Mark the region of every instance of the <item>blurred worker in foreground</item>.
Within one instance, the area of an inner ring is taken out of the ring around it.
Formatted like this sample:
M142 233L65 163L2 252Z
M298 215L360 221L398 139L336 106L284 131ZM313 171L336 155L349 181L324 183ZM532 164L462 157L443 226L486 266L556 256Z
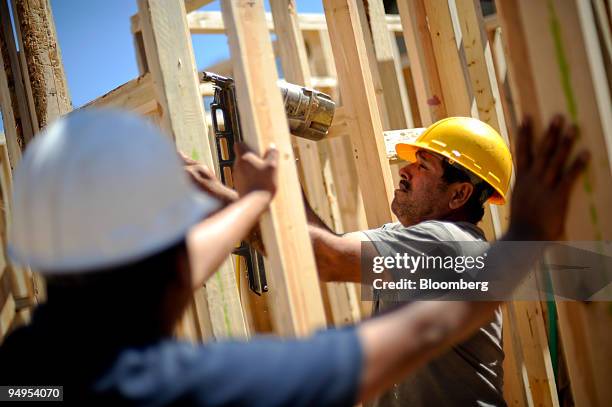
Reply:
M275 195L278 153L272 147L261 158L244 147L238 148L234 173L238 199L219 210L222 203L196 189L188 182L172 144L144 120L125 113L101 110L78 111L57 121L30 143L14 176L13 220L9 249L11 257L42 272L48 284L48 301L36 310L31 324L12 333L0 348L0 385L64 385L64 401L89 405L233 405L266 406L349 405L372 398L457 342L463 340L489 319L499 303L481 302L419 302L350 328L324 331L304 340L256 338L247 343L230 341L197 345L172 339L173 326L179 321L194 289L201 286L257 221ZM562 130L553 127L539 148L551 152L533 161L530 126L522 128L515 193L511 224L505 240L553 240L561 236L570 191L587 160L582 154L566 171L565 166L573 140L552 149ZM539 254L534 252L508 262L515 273L524 272ZM491 259L506 260L495 244L488 253Z
M386 224L379 228L340 236L328 228L307 205L311 237L321 279L327 281L346 281L365 282L360 272L363 241L371 241L378 256L393 257L398 254L426 253L430 256L442 255L454 258L477 255L474 251L487 246L484 232L476 225L483 219L485 202L503 206L509 190L512 168L512 157L504 140L492 127L477 119L466 117L449 117L434 123L416 138L396 146L397 155L409 163L398 171L401 178L390 207L400 222ZM497 308L481 327L462 343L457 344L384 394L372 404L377 407L410 406L505 406L503 395L503 373L502 320L501 309ZM517 225L519 212L534 204L536 195L522 196L520 187L530 183L545 188L559 182L569 182L556 161L565 161L576 135L574 128L562 137L563 122L560 117L553 119L548 137L540 146L533 160L524 138L531 135L530 127L523 127L518 160L518 176L512 216L513 226ZM544 227L538 215L549 208L550 202L544 198L530 209L535 211L526 225L534 225L526 231L532 240L557 238L564 222L557 217L554 233L551 224ZM432 291L420 290L394 296L374 293L374 314L380 313L419 298L432 298ZM541 173L524 177L531 165ZM447 276L441 270L430 273L439 279ZM486 280L493 281L490 266L484 273ZM468 298L470 294L455 293L455 298Z

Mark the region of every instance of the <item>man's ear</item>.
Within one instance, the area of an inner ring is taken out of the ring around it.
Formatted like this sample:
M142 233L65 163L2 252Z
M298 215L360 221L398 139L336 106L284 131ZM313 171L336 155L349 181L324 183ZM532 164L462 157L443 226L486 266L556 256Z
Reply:
M454 210L459 208L465 204L469 199L474 191L474 187L471 183L467 182L457 182L450 186L451 190L451 198L449 202L449 208Z

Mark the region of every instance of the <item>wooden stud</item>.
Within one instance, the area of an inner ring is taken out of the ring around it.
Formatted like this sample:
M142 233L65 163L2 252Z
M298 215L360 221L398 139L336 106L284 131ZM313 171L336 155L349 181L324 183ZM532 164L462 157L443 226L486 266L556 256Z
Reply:
M612 228L612 217L608 215L612 202L612 192L609 188L610 183L612 123L609 84L603 68L601 51L590 3L579 1L560 1L534 2L514 0L496 2L505 40L508 44L509 61L517 81L517 98L523 113L534 116L538 134L554 113L562 112L581 127L579 146L588 148L592 155L591 166L581 179L571 201L566 228L568 240L610 240ZM612 399L612 388L608 385L612 379L612 350L606 345L612 324L608 305L604 303L583 303L557 302L560 332L574 399L577 405L604 406Z
M26 94L20 68L16 45L12 29L13 25L10 18L9 9L6 1L0 1L0 46L1 52L0 59L2 71L0 75L0 100L6 131L6 137L12 169L18 164L21 158L21 152L25 145L33 136L32 124L29 117Z
M312 86L304 41L298 23L296 9L294 0L271 0L270 4L273 17L281 61L285 78L289 82L306 86ZM329 200L328 185L332 184L331 174L323 172L321 157L329 157L329 152L326 144L293 137L293 141L296 145L300 159L298 164L301 168L302 180L305 184L305 191L310 203L317 214L325 223L333 228L333 223L332 213L335 212L332 207L333 202ZM325 285L333 319L335 324L344 324L355 322L354 317L355 313L351 306L351 289L355 298L354 286L349 287L345 284L326 283ZM353 308L358 310L358 306Z
M457 16L454 7L454 1L440 0L431 0L424 2L427 15L432 46L437 66L447 116L467 116L478 117L473 97L473 93L466 70L466 65L459 48L461 40L461 34L453 20Z
M8 240L8 226L11 220L11 208L12 204L11 200L12 192L12 173L9 160L7 144L4 140L0 140L0 200L2 229L0 233L5 244ZM13 297L16 301L24 303L28 306L32 306L36 303L34 285L32 273L29 268L13 266L7 257L6 266L8 271L7 275L11 275Z
M506 304L513 314L511 325L514 329L513 335L519 339L521 345L522 359L529 388L530 397L535 405L542 406L559 406L557 390L547 338L541 304L537 301L513 301Z
M369 23L366 7L363 0L361 1L356 1L356 9L362 29L364 43L372 81L373 88L375 92L376 100L376 104L378 108L382 126L384 130L390 129L389 115L388 112L387 105L384 93L383 84L379 70L375 52L374 43Z
M188 11L187 18L189 29L192 34L224 34L226 31L221 13L217 11ZM327 27L324 15L319 13L300 13L297 17L300 28L304 33L309 32L318 32L326 30ZM387 15L385 19L388 30L392 32L401 32L402 29L399 16L395 15ZM141 25L138 15L131 16L131 31L135 34L141 30ZM266 26L269 31L274 31L274 25L271 13L266 13Z
M277 42L279 46L279 54L286 82L288 82L303 86L311 87L311 78L303 38L300 31L296 17L295 1L289 0L272 0L270 4L276 27ZM296 146L302 178L306 194L317 214L329 224L331 220L331 210L325 186L319 154L318 143L296 137L292 137L292 142Z
M391 173L385 157L385 150L382 135L382 124L377 106L376 97L364 36L364 32L356 0L323 0L324 7L342 94L343 105L349 125L353 156L362 193L368 227L377 227L392 220L392 215L389 204L393 190Z
M427 19L423 0L398 0L398 6L403 28L403 33L410 65L420 118L421 126L426 127L434 122L447 116L443 98L443 94L433 51L433 47L427 24Z
M156 98L161 107L161 125L174 139L179 150L214 169L211 150L207 140L208 128L206 124L190 37L187 28L183 2L173 2L171 7L167 2L160 0L138 0L139 12L142 28L147 64L151 72ZM194 296L202 296L193 305L196 320L202 320L209 311L214 332L200 332L203 337L211 336L220 337L232 336L245 337L247 333L232 263L229 258L207 283L206 287L197 291ZM201 306L208 291L208 311Z
M326 324L312 248L308 235L305 215L302 204L298 178L289 136L287 121L279 118L286 117L276 83L277 79L271 42L266 26L263 1L248 1L222 0L222 9L225 25L228 29L228 36L234 67L238 104L245 141L261 154L273 141L279 151L278 192L269 209L262 217L260 224L268 255L270 284L269 298L277 331L284 335L305 335Z
M496 78L491 49L486 32L479 0L455 0L458 23L461 29L461 41L460 45L464 51L473 94L478 111L478 118L491 126L498 131L510 148L510 143ZM509 205L500 206L490 205L491 217L496 237L500 237L507 227L509 222Z
M399 56L396 52L397 45L394 34L389 32L385 19L385 12L382 0L368 0L367 3L368 8L369 24L371 30L376 59L383 90L383 95L387 109L389 125L385 130L410 128L414 127L406 87L399 62Z
M518 117L514 100L513 95L516 91L514 87L513 79L506 60L501 28L497 27L494 31L488 33L492 52L501 103L504 111L504 115L507 128L509 134L515 134L518 128ZM510 146L514 149L512 137L510 138Z
M41 129L60 116L72 111L72 107L62 62L60 49L57 43L55 28L49 0L14 0L15 19L19 22L18 36L21 53L24 57L24 61L27 68L34 110L31 114L35 113L37 124L34 130Z
M526 388L523 382L523 378L522 371L524 363L523 355L518 336L516 334L514 319L506 304L501 307L502 311L503 325L503 347L505 356L503 361L504 381L503 391L505 401L509 407L526 407L534 404L528 402Z
M344 233L367 229L367 224L357 177L357 173L354 161L351 154L352 148L349 137L349 129L347 123L346 110L343 106L337 105L333 122L328 134L328 139L321 142L327 144L328 156L324 158L324 170L333 175L325 179L334 183L327 186L330 199L336 203L331 205L334 212L333 218L335 232ZM336 71L331 44L327 30L318 32L304 32L305 38L311 52L311 67L318 75L335 76ZM335 100L340 100L340 95L335 95ZM332 89L338 94L338 89Z
M433 44L444 45L434 39L446 37L448 49L464 50L470 82L466 87L473 97L478 109L477 117L486 122L498 131L510 146L508 135L500 103L500 98L494 73L493 61L487 39L479 3L473 0L456 0L448 3L449 14L445 16L446 24L432 24L431 33ZM520 338L524 361L532 399L537 405L552 406L559 404L546 337L545 326L542 316L542 310L540 302L513 302L508 304L515 316L513 323L516 333ZM483 223L486 229L492 229L489 233L499 238L507 226L509 219L508 206L498 206L488 205L487 215L489 220ZM442 63L447 69L453 63L460 64L463 54L444 52L445 56L456 55L460 57L441 62L437 51L436 56L439 67ZM445 79L453 79L441 69L440 74L441 83L445 84ZM447 23L451 28L454 24L460 26L461 30L454 30L454 35L449 29L443 30ZM455 100L445 92L445 102ZM453 82L448 81L442 88L450 87ZM430 21L441 22L430 14ZM447 104L447 112L455 111L456 107L451 109ZM470 110L473 116L473 104ZM439 13L442 8L435 8ZM462 77L458 71L457 76Z

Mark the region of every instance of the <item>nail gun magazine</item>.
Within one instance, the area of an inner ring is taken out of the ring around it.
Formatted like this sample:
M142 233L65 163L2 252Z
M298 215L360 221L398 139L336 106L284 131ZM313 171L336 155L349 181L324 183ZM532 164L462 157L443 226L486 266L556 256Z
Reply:
M236 100L235 84L233 79L209 72L203 72L200 78L202 82L211 82L214 89L214 96L210 106L220 177L223 184L233 188L231 169L235 160L234 143L243 141L238 108ZM324 139L333 120L336 105L330 96L313 89L296 85L279 80L278 86L282 96L287 117L290 131L294 136L316 141ZM250 290L259 295L268 291L263 256L246 242L242 241L233 253L244 258Z

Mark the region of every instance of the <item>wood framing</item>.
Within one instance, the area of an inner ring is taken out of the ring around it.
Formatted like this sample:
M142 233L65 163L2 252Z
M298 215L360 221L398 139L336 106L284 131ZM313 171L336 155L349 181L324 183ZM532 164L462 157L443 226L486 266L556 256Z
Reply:
M303 208L296 167L289 137L287 121L280 118L285 116L281 98L276 85L277 77L271 43L266 25L263 2L222 0L222 9L234 65L234 74L236 79L238 104L241 114L242 127L246 142L258 152L262 152L273 142L279 150L278 192L269 209L263 216L260 223L270 265L269 272L271 287L268 294L277 331L285 335L305 335L326 324L314 258L306 224L305 212L298 208Z
M501 305L502 312L503 324L502 335L504 355L503 367L504 371L504 387L503 385L504 398L508 406L517 407L526 407L534 404L532 400L528 400L528 394L524 384L522 375L524 362L522 355L522 351L518 336L515 333L514 319L507 305Z
M300 29L294 0L271 0L270 4L274 21L280 57L285 79L289 82L307 86L312 86L309 66L303 37ZM305 184L305 191L310 203L317 214L326 224L335 229L333 214L338 211L332 206L338 204L334 201L329 199L331 193L328 189L333 182L331 172L323 172L323 165L322 158L330 159L327 143L319 143L299 138L293 136L293 140L297 147L299 159L298 164L301 168L302 180ZM355 322L359 319L359 308L354 300L356 294L353 286L342 284L324 283L328 298L334 324L345 324Z
M187 13L189 13L202 7L208 4L213 2L215 0L184 0L185 9Z
M510 147L510 142L501 104L501 99L497 85L491 51L479 2L475 0L455 0L456 13L450 8L451 14L461 29L458 45L464 50L472 91L478 111L479 119L489 124L499 132ZM528 385L529 396L536 405L549 406L559 405L550 354L548 346L542 308L540 302L532 301L530 302L511 302L507 304L513 320L509 322L519 338L522 355L520 359ZM489 205L491 222L495 235L498 239L506 229L509 221L509 205L499 206ZM514 372L505 372L513 376Z
M296 0L270 0L271 14L264 11L264 0L222 0L223 12L197 10L212 0L138 0L139 13L130 19L140 76L90 102L83 108L111 106L143 114L166 130L184 153L216 169L202 97L212 95L211 84L199 84L190 35L227 33L233 59L218 62L206 69L235 79L244 136L249 144L260 153L273 141L280 151L279 193L260 223L269 257L266 261L270 291L253 307L254 295L243 295L248 290L242 260L234 267L230 258L194 297L179 326L180 334L197 341L232 336L245 337L252 332L274 332L300 337L326 325L325 310L330 310L335 325L359 320L359 299L353 285L323 284L326 301L324 308L299 190L300 179L317 214L338 233L376 227L394 219L389 207L394 183L389 164L396 165L391 138L406 136L410 131L383 131L424 126L450 115L475 116L495 127L511 146L517 118L526 113L534 117L538 133L554 113L562 112L581 127L580 145L590 149L592 162L571 203L566 239L603 241L612 239L612 136L610 0L497 0L498 14L483 18L479 0L397 0L400 15L385 15L382 0L323 0L325 14L296 14ZM11 168L19 162L21 150L40 128L71 108L48 0L0 0L0 99L7 144L0 143L0 337L28 321L37 298L44 298L43 280L34 280L30 271L14 269L5 257L6 229L10 212ZM557 406L568 401L558 394L547 337L545 307L539 302L511 302L502 307L504 318L504 396L510 406ZM608 345L612 323L609 303L594 302L582 303L557 302L558 325L573 398L577 406L607 406L612 398L612 348ZM286 81L325 90L339 103L328 139L315 143L290 137L276 84L275 55L280 58ZM490 208L483 223L488 238L500 237L509 217L506 208ZM394 35L404 35L407 55L399 57ZM264 305L270 313L254 313Z
M456 16L455 2L444 0L424 0L425 9L428 19L430 36L439 76L447 116L467 116L478 117L473 97L473 93L467 72L467 68L460 50L461 34L453 20Z
M382 0L367 0L367 10L369 25L371 31L379 75L382 82L383 95L387 109L386 110L388 118L388 127L384 130L395 129L402 129L414 127L412 117L406 86L402 73L399 61L399 56L396 50L397 46L394 34L390 33L385 19L386 17L384 7Z
M566 224L567 238L571 240L610 240L612 231L612 216L608 215L612 202L610 159L612 124L609 84L603 68L601 45L597 36L590 2L552 0L545 2L513 0L496 2L509 54L508 61L514 71L517 83L517 98L522 111L536 117L536 127L540 130L555 112L562 112L580 127L580 145L589 149L592 156L590 167L583 177L570 204L570 214ZM604 406L612 399L612 388L608 385L612 379L612 350L607 345L612 322L608 304L557 302L560 332L574 399L577 405Z
M92 101L84 105L82 108L99 107L110 107L128 110L144 115L148 115L153 112L161 117L161 113L159 110L151 73L145 73L145 74L120 86Z
M330 200L334 201L331 210L336 211L333 216L335 231L343 233L360 230L364 230L367 226L355 165L352 155L352 149L347 122L346 109L340 105L336 107L333 123L328 132L328 139L322 142L326 144L329 155L324 158L324 171L329 172L333 175L327 179L335 183L327 186ZM318 32L304 32L305 40L310 50L310 55L311 70L319 75L336 77L336 71L331 44L327 30ZM338 89L324 89L332 94L338 94ZM339 94L334 98L339 100Z
M34 131L41 129L58 117L71 111L72 105L69 94L62 62L60 49L57 44L55 26L52 15L49 0L14 0L15 19L19 22L17 30L20 48L29 77L27 83L31 89L32 100L30 104L36 117Z
M392 215L389 204L391 201L393 188L391 173L386 161L384 143L382 137L382 124L376 100L376 96L369 64L362 24L356 0L323 0L324 7L336 66L340 80L340 88L350 130L350 138L365 210L368 227L377 227L392 220Z
M170 134L175 141L178 149L192 158L205 164L210 168L214 168L211 150L207 140L208 128L206 124L190 37L187 28L183 2L176 2L171 5L162 0L138 0L139 13L141 21L147 64L150 70L157 101L160 105L161 126ZM207 283L206 289L202 288L195 293L196 298L193 305L196 320L206 320L206 313L210 313L212 332L200 332L203 337L213 336L218 337L232 336L245 337L247 332L232 264L229 258ZM208 291L208 309L205 309L204 297ZM200 328L209 324L199 324Z
M193 34L224 34L226 31L221 12L215 11L196 11L188 12L187 18L190 32ZM297 17L300 30L307 32L318 32L327 29L325 18L323 14L315 13L300 13ZM398 32L402 29L398 15L387 15L385 19L386 25L389 31L394 32ZM131 17L131 29L133 33L138 33L141 29L139 18L137 15ZM269 31L275 31L272 13L266 13L266 26Z
M438 120L447 116L443 99L442 88L433 51L433 47L427 24L427 19L423 0L398 0L397 2L403 28L403 33L410 65L420 118L422 127L426 127Z
M7 144L12 168L17 165L21 157L21 152L25 145L33 136L32 124L29 115L26 94L22 77L13 30L13 25L11 21L7 1L1 1L0 6L0 56L2 72L0 76L0 102L5 123Z

